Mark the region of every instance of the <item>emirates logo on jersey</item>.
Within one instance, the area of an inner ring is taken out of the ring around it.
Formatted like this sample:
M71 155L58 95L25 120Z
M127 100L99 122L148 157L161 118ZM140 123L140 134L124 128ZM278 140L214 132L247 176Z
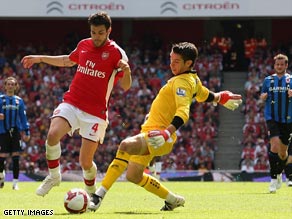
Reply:
M109 55L109 52L103 52L101 58L102 56L102 60L104 60L108 59Z

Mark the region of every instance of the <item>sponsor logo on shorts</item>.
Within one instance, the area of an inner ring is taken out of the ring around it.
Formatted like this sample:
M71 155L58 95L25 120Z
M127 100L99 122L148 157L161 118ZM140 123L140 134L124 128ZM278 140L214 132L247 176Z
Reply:
M61 110L60 109L56 109L53 113L53 115L55 115L59 114Z

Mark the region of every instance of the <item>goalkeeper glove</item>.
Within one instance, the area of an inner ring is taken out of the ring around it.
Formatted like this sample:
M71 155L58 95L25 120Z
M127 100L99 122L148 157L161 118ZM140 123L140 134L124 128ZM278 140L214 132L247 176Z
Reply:
M166 129L164 130L157 130L149 131L148 134L148 140L149 144L155 148L156 150L159 146L160 147L169 139L171 135L169 131Z
M230 110L234 110L237 109L242 102L241 95L237 94L233 94L232 92L228 91L222 91L220 92L219 93L219 98L218 103L222 105L226 108Z

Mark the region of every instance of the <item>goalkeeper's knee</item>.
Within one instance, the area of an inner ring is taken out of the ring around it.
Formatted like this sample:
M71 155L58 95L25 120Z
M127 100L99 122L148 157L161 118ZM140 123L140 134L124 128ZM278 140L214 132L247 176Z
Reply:
M115 159L121 160L126 162L127 163L128 163L130 156L126 151L123 151L119 149L118 148Z
M130 163L127 168L127 170L126 177L128 181L133 183L135 184L139 184L143 178L144 170L145 170L145 166L141 164L134 162L130 162Z

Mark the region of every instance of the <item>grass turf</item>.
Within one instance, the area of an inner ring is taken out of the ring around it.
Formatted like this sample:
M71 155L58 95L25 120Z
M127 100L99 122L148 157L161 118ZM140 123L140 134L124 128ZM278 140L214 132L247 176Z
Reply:
M63 199L65 194L69 189L77 187L83 188L83 182L62 182L59 187L53 188L47 196L41 197L35 195L35 190L41 182L19 182L20 190L16 191L12 190L12 182L6 182L4 188L0 190L0 218L46 218L46 216L27 216L29 210L51 210L54 214L47 218L61 219L66 218L91 219L95 218L110 219L122 218L157 219L161 218L169 219L173 218L210 219L217 218L231 219L252 218L279 219L287 219L292 218L292 188L287 186L283 183L282 188L275 194L269 194L268 189L269 183L245 182L166 182L163 183L174 192L184 196L186 199L185 207L178 208L171 212L161 212L159 209L164 205L163 200L147 192L143 189L135 185L128 182L117 182L108 193L104 199L100 208L95 212L91 212L78 215L68 214L63 206ZM8 217L4 214L9 210L24 210L25 216L20 216L15 215Z

